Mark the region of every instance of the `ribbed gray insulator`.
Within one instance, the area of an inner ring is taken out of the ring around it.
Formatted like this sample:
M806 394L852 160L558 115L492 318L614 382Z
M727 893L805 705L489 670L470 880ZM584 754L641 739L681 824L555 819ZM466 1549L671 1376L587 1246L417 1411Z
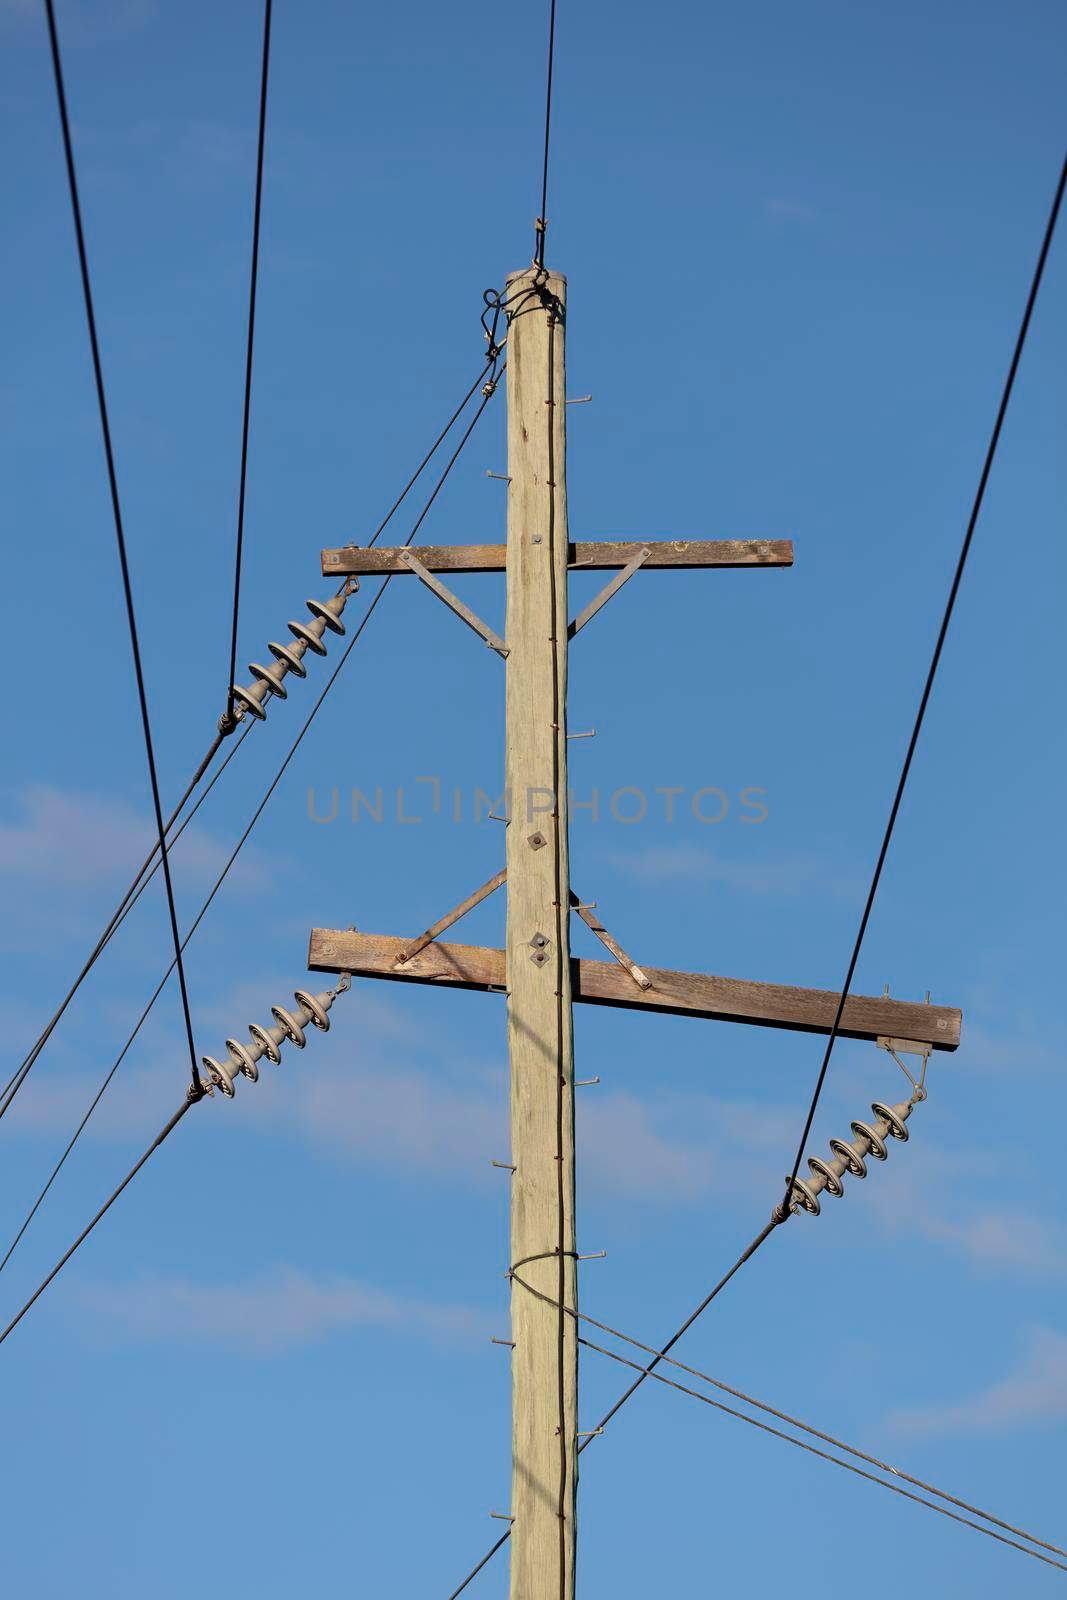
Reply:
M871 1105L876 1120L871 1124L853 1120L851 1125L855 1140L851 1144L835 1137L829 1141L833 1159L828 1161L818 1156L810 1157L807 1164L811 1175L808 1179L795 1178L791 1198L794 1209L802 1209L813 1215L820 1214L819 1195L825 1190L837 1198L844 1194L843 1178L847 1174L860 1178L867 1176L866 1158L872 1155L881 1161L887 1158L886 1139L908 1140L906 1123L913 1109L913 1102L909 1101L890 1106L878 1101Z
M358 584L358 580L352 580L345 590L324 602L312 599L305 602L312 616L311 623L289 622L288 627L293 636L293 644L269 643L268 648L274 658L269 668L255 661L248 666L255 681L251 685L234 686L233 697L240 714L247 714L259 720L265 720L268 697L288 698L284 679L290 673L302 678L307 675L303 659L308 650L320 655L326 654L323 638L327 630L342 635L345 631L341 618L349 594Z
M210 1089L218 1087L227 1098L234 1096L237 1077L244 1075L254 1082L259 1077L258 1062L264 1056L273 1063L281 1061L281 1047L289 1042L302 1050L306 1042L305 1030L309 1024L326 1032L330 1026L328 1014L339 990L328 990L315 995L299 989L294 996L297 1005L291 1012L277 1005L271 1008L276 1024L267 1028L253 1023L249 1028L251 1043L246 1045L234 1039L226 1039L227 1056L223 1059L202 1056L206 1086Z
M832 1138L829 1142L831 1150L844 1160L846 1169L850 1175L861 1179L867 1177L867 1170L865 1158L869 1153L870 1149L869 1141L864 1141L857 1137L855 1144L850 1144L838 1138Z

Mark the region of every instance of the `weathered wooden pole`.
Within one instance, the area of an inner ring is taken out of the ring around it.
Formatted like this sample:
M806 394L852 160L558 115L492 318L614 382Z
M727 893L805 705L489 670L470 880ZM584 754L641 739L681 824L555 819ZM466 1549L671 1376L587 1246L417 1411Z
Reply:
M565 278L531 268L508 279L510 321L507 354L508 427L506 781L509 798L506 956L512 1152L511 1259L520 1277L550 1303L513 1281L511 1293L513 1414L511 1600L570 1600L574 1593L577 1454L577 1342L575 1321L557 1307L576 1307L573 1060L570 970L566 711L568 635L565 365Z

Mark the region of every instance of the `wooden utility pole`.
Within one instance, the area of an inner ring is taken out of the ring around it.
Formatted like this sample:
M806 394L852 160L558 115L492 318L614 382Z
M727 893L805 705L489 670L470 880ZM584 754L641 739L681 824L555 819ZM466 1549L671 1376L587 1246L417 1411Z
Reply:
M507 662L507 865L414 939L314 928L308 953L311 970L507 994L511 1087L511 1253L513 1422L511 1600L574 1600L576 1548L577 1356L576 1267L572 1001L825 1034L831 1031L839 995L826 991L637 965L592 911L571 892L568 849L566 708L568 644L638 570L790 567L794 553L789 540L569 540L566 501L565 279L534 268L507 280L508 490L507 543L364 549L351 545L322 551L324 575L407 574L415 576ZM899 1051L955 1050L962 1018L956 1008L891 999L849 995L839 1032ZM506 950L443 943L437 938L506 881L508 893ZM441 574L507 571L507 617L505 641L449 589ZM568 623L567 574L575 570L615 569L615 577ZM612 955L612 961L571 960L568 929L573 909Z
M511 1118L511 1258L524 1280L555 1306L512 1284L512 1497L511 1600L572 1599L574 1588L577 1427L577 1344L575 1319L558 1306L576 1307L573 1047L570 972L566 706L568 638L565 358L565 279L532 269L508 279L508 298L519 310L510 323L507 374L508 418L506 789L508 797L506 966Z

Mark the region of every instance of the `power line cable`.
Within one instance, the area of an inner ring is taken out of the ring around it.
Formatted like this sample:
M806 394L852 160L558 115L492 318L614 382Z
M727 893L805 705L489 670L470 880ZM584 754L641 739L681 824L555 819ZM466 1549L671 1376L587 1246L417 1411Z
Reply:
M173 970L175 964L172 960L129 1037L98 1089L0 1261L0 1274L4 1270L87 1125ZM226 758L171 841L171 849L194 816L199 806L207 797L255 723L250 722ZM222 880L221 875L185 937L182 946L184 950L206 912ZM156 871L154 867L115 926L121 925Z
M788 1206L826 1078L830 1058L838 1033L906 786L978 520L1054 232L1067 179L1067 157L1063 163L991 435L968 522L890 811L824 1054L789 1178L786 1184L784 1203Z
M483 385L483 395L486 401L490 398L504 369L495 374L496 364L507 340L498 345L492 344L477 376L412 475L368 542L368 548L373 547L432 458L479 387ZM454 464L471 430L468 430L458 450L449 463L434 492L405 543L410 544ZM475 423L485 408L481 405L474 419ZM484 389L491 385L489 394L485 394Z
M823 1431L696 1368L661 1352L617 1328L572 1307L564 1306L564 1313L572 1318L576 1324L586 1324L655 1358L714 1387L740 1401L855 1457L884 1472L909 1483L989 1522L1006 1531L1067 1559L1067 1551L1016 1526ZM510 1275L523 1289L556 1309L560 1303L532 1286L513 1270ZM654 1375L651 1366L638 1369L648 1376ZM600 1435L598 1431L590 1435L588 1442ZM578 1332L579 1342L588 1343ZM601 1350L599 1346L590 1344L590 1348ZM611 1356L611 1351L600 1351Z
M653 1361L608 1410L597 1425L598 1429L605 1427L641 1386L646 1378L699 1318L736 1274L758 1250L779 1224L777 1218L772 1218L680 1326L656 1353Z
M456 1600L483 1569L511 1538L511 1533L509 1528L494 1544L477 1564L450 1594L447 1600Z
M1065 161L1029 295L1004 394L1001 400L990 450L987 456L979 492L966 536L928 679L891 819L894 820L929 695L974 527L1025 337L1067 178L1067 165ZM784 1199L775 1209L770 1220L746 1248L730 1268L660 1350L649 1368L650 1372L710 1305L725 1286L761 1247L779 1225L792 1215L789 1202L800 1159L799 1155ZM645 1380L647 1373L643 1372L600 1422L603 1427ZM800 1149L802 1156L818 1096L821 1092L829 1055L829 1043ZM888 842L887 833L864 915L861 934L866 924ZM838 1028L859 947L857 940L845 989L840 998L834 1029ZM830 1045L836 1034L831 1032Z
M384 579L356 630L230 855L182 942L183 951L195 933L275 790L383 595L393 573ZM493 394L499 379L495 376L483 383L487 371L495 368L499 350L486 363L399 499L383 521L370 542L374 543L480 384L484 386L482 400L404 543L406 548L413 541ZM118 1055L102 1081L75 1131L29 1211L0 1263L0 1272L5 1267L97 1107L165 986L176 964L173 960L166 970Z
M540 269L544 269L545 237L547 226L547 204L553 75L554 61L556 11L556 0L550 0L546 87L545 124L541 198L541 208L535 224L535 263Z
M54 75L89 336L123 588L152 795L164 875L172 936L178 970L182 1006L189 1052L192 1084L199 1089L200 1083L185 974L182 962L176 910L166 843L165 830L136 621L96 325L55 17L53 0L45 0Z
M53 1032L84 981L114 934L130 912L158 869L159 844L156 840L59 1006L0 1094L0 1119L5 1114ZM185 805L209 766L224 737L220 732L196 770L166 825L168 835ZM171 847L192 818L201 803L222 774L249 730L248 728L230 751L206 790L202 794L171 840Z
M153 876L159 865L151 866L159 851L158 840L141 866L60 1005L0 1094L0 1119L5 1114L54 1030L109 941L145 887L144 875ZM504 347L492 346L477 376L376 529L368 545L374 545L434 456ZM222 727L189 783L166 826L168 834L204 774L230 728ZM236 745L229 753L207 789L203 792L175 836L176 840L194 815L236 752ZM236 744L242 744L255 723L249 722Z
M252 249L250 276L238 510L236 538L230 658L228 681L226 721L234 726L234 700L244 529L256 303L269 64L272 0L265 0Z
M846 1470L877 1486L890 1491L1024 1554L1065 1572L1067 1565L935 1502L876 1475L824 1450L744 1413L663 1374L642 1367L636 1362L581 1337L579 1342L585 1347L654 1379L658 1382L700 1401L723 1413Z
M1058 1554L1067 1554L1060 1548L958 1498L874 1458L674 1358L668 1353L726 1284L777 1226L772 1220L675 1333L658 1351L597 1319L567 1306L564 1310L578 1322L584 1322L653 1356L652 1360L643 1366L578 1336L580 1343L633 1369L638 1375L579 1445L579 1454L592 1444L627 1401L650 1378L664 1382L737 1417L888 1488L897 1487L764 1424L658 1374L656 1368L662 1362L685 1371L747 1403L916 1485L1006 1530ZM1043 1561L1050 1559L953 1513L901 1488L900 1493ZM447 1600L456 1600L511 1537L510 1528L501 1536L449 1595ZM553 1305L551 1299L532 1287L512 1267L508 1276L530 1293Z
M205 1097L206 1092L202 1085L190 1083L182 1103L125 1177L29 1298L0 1334L0 1345L4 1342L74 1254L152 1155L162 1144L192 1106Z

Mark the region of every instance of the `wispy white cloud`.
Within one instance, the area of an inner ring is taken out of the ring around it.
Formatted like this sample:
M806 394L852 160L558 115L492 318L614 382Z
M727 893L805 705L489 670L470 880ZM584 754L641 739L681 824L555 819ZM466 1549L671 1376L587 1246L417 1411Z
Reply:
M342 1073L321 1072L303 1082L297 1095L283 1107L264 1105L264 1114L273 1122L281 1112L284 1128L350 1157L372 1165L402 1165L415 1170L472 1181L485 1175L489 1159L507 1159L507 1118L502 1076L495 1090L474 1072L469 1087L393 1064L383 1072L355 1062Z
M106 1070L95 1060L93 1073L56 1072L51 1062L44 1060L32 1071L7 1114L12 1137L68 1138L85 1114ZM168 1076L141 1067L129 1070L115 1082L99 1104L88 1127L87 1136L97 1140L122 1140L137 1134L146 1134L158 1123L167 1106L176 1104L189 1073L187 1055L183 1074L176 1071Z
M1064 1070L1065 1056L1063 1049L1055 1049L1024 1025L1009 1033L994 1033L968 1018L963 1034L960 1056L967 1069L1008 1076L1014 1082L1022 1075L1046 1073L1053 1070Z
M20 789L6 807L10 814L0 821L0 876L12 882L31 881L37 886L82 889L117 878L130 878L154 841L155 831L147 816L119 797L87 792L66 791L40 783ZM175 871L183 879L200 882L216 877L231 852L194 823L184 831L173 852ZM254 851L239 858L228 879L235 886L253 889L265 887L271 879L264 861Z
M1041 1278L1058 1277L1067 1272L1067 1236L1060 1224L1018 1207L975 1204L975 1189L988 1186L992 1174L989 1161L977 1155L967 1158L947 1152L928 1149L921 1169L898 1162L882 1174L871 1198L877 1218L889 1232L917 1234L948 1249L980 1270Z
M352 1062L343 1073L323 1072L303 1084L299 1095L282 1106L262 1099L262 1120L363 1164L402 1167L475 1186L493 1181L489 1161L509 1159L507 1088L505 1071L472 1068L468 1084L392 1063L386 1071ZM794 1119L787 1111L705 1095L661 1092L648 1101L626 1092L599 1089L578 1102L581 1183L597 1194L638 1196L668 1205L705 1193L749 1193L775 1166L788 1135L795 1138Z
M67 1136L84 1114L113 1055L118 1052L154 987L147 980L143 990L126 1001L101 1003L91 1056L88 1060L77 1032L56 1035L13 1103L7 1121L14 1137ZM188 1075L188 1060L177 1014L174 980L150 1017L88 1125L86 1138L109 1141L152 1132L183 1087ZM249 1023L271 1024L270 1005L292 1006L294 987L316 989L331 980L293 973L239 984L204 1003L194 991L194 1031L199 1051L224 1055L227 1036L245 1037ZM406 1009L361 985L346 997L346 1034L359 1037L364 1073L370 1071L367 1059L419 1045L423 1037ZM328 1114L317 1112L304 1126L293 1114L293 1086L273 1081L276 1074L300 1070L298 1053L286 1045L282 1066L266 1066L259 1086L243 1085L244 1116L259 1123L294 1124L294 1131L315 1136L317 1122L323 1126L320 1142L346 1143L343 1124L334 1141L328 1140ZM324 1067L330 1082L339 1084L341 1102L351 1099L345 1090L352 1068L335 1055ZM311 1029L307 1052L329 1055L337 1049L338 1035L327 1042ZM32 1039L38 1019L9 1054L9 1072ZM303 1095L308 1085L302 1078L298 1094ZM101 1041L106 1038L108 1049L100 1055Z
M836 898L852 901L859 897L862 886L858 877L828 866L809 856L792 856L766 860L728 858L717 852L688 843L674 845L652 846L626 853L613 853L610 860L619 872L635 881L654 887L683 882L721 885L755 895L794 897L813 892L827 893Z
M469 1342L488 1332L489 1314L472 1307L395 1294L348 1275L316 1277L290 1267L282 1267L235 1284L206 1284L178 1278L147 1278L131 1284L91 1284L80 1287L77 1297L81 1325L95 1337L120 1342L197 1343L214 1350L227 1349L268 1357L327 1339L334 1333L359 1328L386 1330L441 1343Z
M368 1037L361 1041L358 1060L339 1058L324 1041L312 1036L307 1047L319 1056L313 1071L305 1071L295 1052L287 1051L281 1066L264 1066L259 1085L240 1084L242 1136L257 1130L297 1141L361 1167L398 1169L465 1187L480 1188L495 1182L489 1161L508 1159L509 1139L506 1073L472 1063L468 1082L434 1074L375 1051ZM699 1094L661 1092L647 1101L627 1092L602 1089L584 1095L577 1109L581 1180L591 1193L633 1196L669 1206L711 1193L751 1194L775 1181L783 1150L796 1133L791 1110ZM98 1141L146 1139L166 1116L188 1073L180 1051L172 1045L166 1059L125 1067L88 1126L86 1137ZM68 1133L82 1115L98 1081L79 1074L51 1071L30 1080L10 1111L12 1136L60 1138Z
M891 1413L887 1423L896 1433L912 1437L957 1436L1003 1433L1021 1427L1067 1422L1067 1337L1055 1330L1039 1326L1028 1331L1020 1359L1005 1377L967 1398L945 1404L900 1408Z
M62 41L65 46L75 48L124 39L140 31L156 16L158 8L154 0L92 0L92 5L80 0L63 8ZM37 24L39 20L39 7L31 0L0 0L0 19Z
M811 223L817 220L818 213L813 207L796 199L781 197L772 197L767 200L765 206L767 215L773 219L788 222Z
M983 1212L958 1221L927 1217L923 1223L923 1232L929 1237L955 1248L973 1263L989 1270L1003 1269L1041 1277L1062 1274L1067 1267L1062 1233L1037 1215L1016 1209Z
M243 1138L259 1131L303 1144L360 1167L398 1169L475 1190L496 1181L488 1163L510 1158L505 1064L468 1059L417 1021L401 994L395 999L358 984L333 1016L337 1030L309 1037L306 1057L287 1046L281 1067L264 1065L260 1084L239 1086ZM687 1204L698 1196L730 1194L743 1201L775 1188L797 1132L797 1105L660 1087L651 1095L603 1086L581 1094L577 1110L581 1183L592 1194L635 1197L663 1206ZM933 1149L925 1141L920 1162L897 1159L875 1168L861 1195L872 1223L889 1236L913 1236L983 1273L1053 1280L1067 1271L1067 1234L1058 1221L1018 1207L982 1203L990 1182L1001 1174L984 1154ZM111 1140L150 1135L167 1113L187 1074L179 1040L164 1026L151 1027L89 1125L88 1138ZM60 1137L68 1132L83 1112L98 1079L50 1063L31 1078L10 1112L12 1135ZM293 975L238 986L196 1011L198 1047L218 1054L227 1035L243 1037L249 1021L267 1022L271 1001L289 1002Z

